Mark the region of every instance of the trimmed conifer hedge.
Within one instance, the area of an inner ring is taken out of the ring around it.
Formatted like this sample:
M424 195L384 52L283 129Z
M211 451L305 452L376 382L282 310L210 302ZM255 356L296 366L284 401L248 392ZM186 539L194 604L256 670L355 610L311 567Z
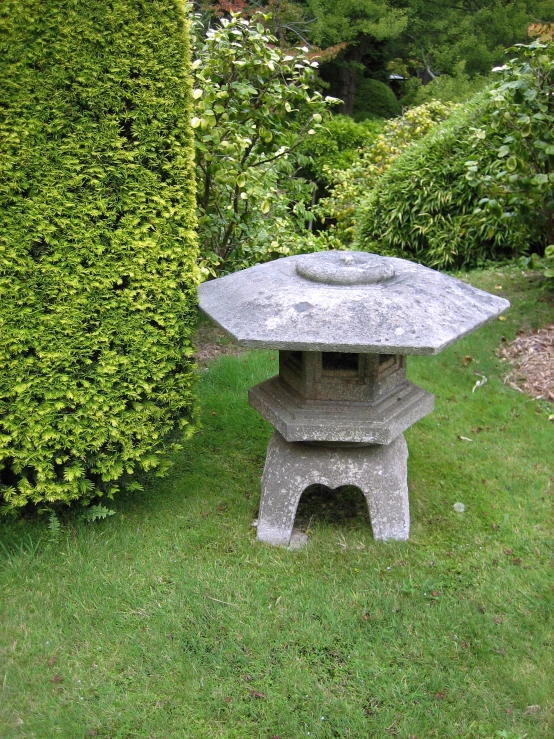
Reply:
M161 468L174 429L191 430L193 418L191 331L195 312L196 260L189 48L184 3L179 0L5 0L0 8L0 413L0 496L10 508L32 503L72 502L115 492L122 477L140 469Z

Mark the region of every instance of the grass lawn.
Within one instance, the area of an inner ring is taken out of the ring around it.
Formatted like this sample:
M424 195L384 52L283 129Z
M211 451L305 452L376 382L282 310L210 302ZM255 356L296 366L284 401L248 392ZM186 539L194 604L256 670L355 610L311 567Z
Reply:
M434 358L410 358L409 378L436 394L436 411L408 431L412 537L408 543L374 543L361 492L303 497L298 514L311 535L307 548L294 552L258 544L251 524L257 513L260 478L271 427L247 405L247 388L276 372L276 354L261 352L222 357L203 371L199 387L203 428L177 456L169 478L147 477L144 492L119 496L111 505L118 513L107 520L86 525L73 512L60 517L62 533L52 540L43 519L7 520L0 525L0 737L136 739L176 737L203 739L385 738L550 739L554 736L554 604L552 500L554 489L554 409L513 390L501 382L506 368L493 353L503 335L510 341L518 330L554 321L554 306L519 269L507 268L470 274L468 280L514 301L505 321L497 321ZM479 372L489 381L471 393ZM453 510L455 502L465 503L465 514Z

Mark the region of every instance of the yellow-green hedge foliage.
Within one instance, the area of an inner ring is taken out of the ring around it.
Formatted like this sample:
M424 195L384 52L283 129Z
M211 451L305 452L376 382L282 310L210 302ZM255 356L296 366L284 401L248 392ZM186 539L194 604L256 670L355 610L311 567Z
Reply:
M121 478L138 470L161 467L171 431L192 428L192 374L190 337L195 305L196 261L188 31L184 4L177 0L5 0L0 7L0 425L0 495L10 508L31 503L85 501L99 493L114 494Z

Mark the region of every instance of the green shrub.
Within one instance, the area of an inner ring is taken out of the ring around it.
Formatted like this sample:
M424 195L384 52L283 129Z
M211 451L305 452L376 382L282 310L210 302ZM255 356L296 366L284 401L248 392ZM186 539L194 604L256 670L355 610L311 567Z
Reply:
M354 102L354 118L359 121L368 118L376 117L381 118L391 118L400 115L402 108L401 104L390 87L381 81L369 78L362 78L357 84Z
M501 80L489 91L494 107L488 121L475 132L476 136L485 140L496 155L494 166L486 170L476 161L468 161L468 176L472 182L483 187L487 195L482 204L494 211L502 210L506 217L527 222L530 231L542 230L542 248L554 241L554 44L536 41L526 46L520 45L511 50L519 56L493 71L501 74Z
M333 115L315 135L306 140L301 149L302 154L310 157L312 161L309 167L315 179L326 184L330 182L330 174L334 171L343 171L352 166L358 157L358 149L370 146L382 129L384 121L377 119L369 119L362 122L356 122L351 117L343 115Z
M86 501L99 494L113 495L121 477L139 469L163 468L170 431L191 428L191 327L195 306L196 254L187 24L181 0L87 0L5 0L0 9L0 65L2 76L0 112L0 374L0 494L10 508L32 503Z
M307 165L310 160L298 152L302 142L316 135L330 115L329 107L335 99L325 98L314 89L317 63L309 60L307 50L297 49L288 53L279 48L276 38L266 31L263 24L232 14L213 25L205 25L198 16L194 25L195 52L194 71L195 115L191 122L195 132L198 191L197 207L203 276L230 272L304 249L306 244L296 236L305 229L309 216L305 205L311 201L312 190L308 182L297 175L298 169ZM257 18L266 21L267 15Z
M428 134L422 141L406 150L383 176L364 204L359 223L358 243L361 248L384 254L404 257L438 268L472 267L493 260L516 256L526 250L530 234L519 220L503 217L503 210L481 209L479 205L483 195L483 189L468 178L466 162L471 159L483 170L493 166L496 157L492 141L476 138L476 127L487 124L490 114L490 104L484 94L480 94L470 103Z
M419 105L436 100L445 103L459 103L464 102L475 96L491 83L491 79L480 75L471 78L465 72L465 62L461 61L454 70L452 75L442 74L426 85L422 85L420 80L413 77L406 82L406 93L402 100L403 105Z
M544 256L542 257L537 253L531 253L530 255L519 257L518 264L524 269L540 270L543 273L545 285L550 290L554 290L554 245L550 245L545 248Z
M334 246L349 247L353 240L362 201L367 197L368 191L376 186L379 179L392 165L405 150L423 137L439 122L444 120L452 110L452 106L435 101L408 110L400 117L385 122L377 136L368 137L363 147L358 150L356 158L351 166L332 170L328 168L326 173L328 181L332 183L328 197L321 200L316 211L322 222L332 220L330 228L326 233L326 238L334 241Z

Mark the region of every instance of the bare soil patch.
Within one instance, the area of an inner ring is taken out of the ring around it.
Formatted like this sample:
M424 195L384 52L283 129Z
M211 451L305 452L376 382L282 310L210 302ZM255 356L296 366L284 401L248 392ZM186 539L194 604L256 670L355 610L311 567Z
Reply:
M509 344L502 344L497 350L497 355L511 363L512 369L505 378L504 382L514 389L527 394L537 399L544 399L554 403L554 324L543 328L529 332L520 332L517 338Z
M198 328L195 338L196 351L195 356L196 361L199 367L204 368L208 365L208 363L222 355L233 355L238 356L246 351L233 342L222 329L210 323L203 323Z

